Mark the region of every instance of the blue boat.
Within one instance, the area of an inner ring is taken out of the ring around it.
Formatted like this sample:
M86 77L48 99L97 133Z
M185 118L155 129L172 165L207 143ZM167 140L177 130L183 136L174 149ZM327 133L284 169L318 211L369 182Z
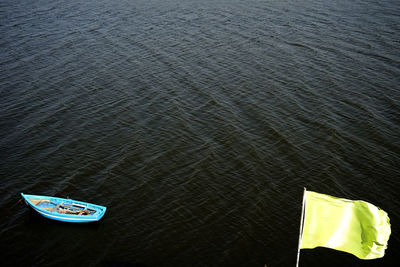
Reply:
M104 215L106 211L106 207L88 203L74 200L54 197L35 195L29 195L21 193L21 195L27 204L31 207L37 212L41 215L47 218L51 219L65 222L78 223L82 223L95 222L100 220Z

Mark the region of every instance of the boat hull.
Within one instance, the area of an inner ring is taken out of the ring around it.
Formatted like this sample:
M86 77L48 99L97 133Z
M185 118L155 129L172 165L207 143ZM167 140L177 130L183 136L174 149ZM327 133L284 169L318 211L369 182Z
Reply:
M21 193L21 195L25 201L27 205L41 215L49 219L65 222L74 223L85 223L96 222L100 220L104 215L106 211L106 207L89 203L68 199L54 197L35 195L29 195Z

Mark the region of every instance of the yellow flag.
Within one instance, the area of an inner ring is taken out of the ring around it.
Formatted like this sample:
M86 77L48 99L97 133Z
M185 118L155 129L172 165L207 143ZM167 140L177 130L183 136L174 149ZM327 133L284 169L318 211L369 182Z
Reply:
M302 236L301 241L301 249L309 249L317 247L325 247L350 253L361 259L374 259L383 257L385 252L391 231L389 218L386 212L375 206L364 201L355 201L344 199L309 191L305 191L305 216Z

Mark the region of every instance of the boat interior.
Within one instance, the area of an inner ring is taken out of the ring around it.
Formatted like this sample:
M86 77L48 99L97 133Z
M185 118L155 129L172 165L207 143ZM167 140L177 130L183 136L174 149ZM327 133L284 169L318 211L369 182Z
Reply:
M66 214L75 215L93 215L96 211L97 210L90 209L85 205L71 202L73 201L63 202L58 202L48 199L42 199L30 198L32 199L28 199L32 204L40 208L48 211L54 213Z

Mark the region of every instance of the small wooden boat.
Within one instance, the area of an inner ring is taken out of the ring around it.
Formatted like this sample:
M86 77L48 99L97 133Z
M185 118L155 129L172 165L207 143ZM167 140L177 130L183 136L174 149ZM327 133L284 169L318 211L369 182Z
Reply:
M104 215L106 211L106 207L88 203L74 200L54 197L34 195L29 195L21 193L21 195L27 204L31 207L37 212L41 215L47 218L51 219L65 222L80 223L95 222L100 220Z

